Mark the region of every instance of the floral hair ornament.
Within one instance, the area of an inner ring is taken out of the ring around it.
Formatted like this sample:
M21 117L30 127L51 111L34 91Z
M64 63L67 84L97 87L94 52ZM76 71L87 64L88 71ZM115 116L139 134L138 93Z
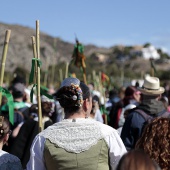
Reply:
M61 96L65 98L71 98L74 102L75 100L75 105L73 106L76 106L81 107L83 103L83 96L82 91L80 87L80 80L76 78L69 77L69 78L64 79L62 83L61 84L60 89L54 94L53 95L55 99L55 100L59 100L62 98L58 96L58 92L59 92L61 88L66 87L71 87L72 90L75 91L75 94L71 96L63 95Z
M76 84L71 83L71 86L74 91L75 89L75 91L77 95L73 95L72 98L73 100L77 100L77 104L76 102L75 106L81 107L83 103L83 98L82 91L79 85L74 85Z
M4 116L0 116L0 127L2 127L4 119Z

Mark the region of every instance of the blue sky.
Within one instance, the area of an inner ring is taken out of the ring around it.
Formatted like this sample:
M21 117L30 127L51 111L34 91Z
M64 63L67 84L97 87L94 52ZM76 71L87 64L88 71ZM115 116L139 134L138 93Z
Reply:
M170 0L97 0L35 0L18 0L12 1L6 0L1 2L0 17L0 22L11 24L17 24L30 27L35 29L35 21L40 19L40 30L52 36L59 37L65 41L74 42L75 36L75 32L80 40L83 44L94 44L98 46L110 47L117 44L128 45L142 45L148 42L153 44L158 48L164 48L170 53Z

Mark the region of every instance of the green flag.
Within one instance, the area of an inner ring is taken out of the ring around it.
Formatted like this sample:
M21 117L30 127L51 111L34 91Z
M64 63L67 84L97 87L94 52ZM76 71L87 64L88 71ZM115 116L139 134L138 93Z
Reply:
M14 122L14 110L13 97L11 93L6 89L0 86L0 91L2 94L2 95L6 96L7 100L7 104L9 112L9 120L13 126Z

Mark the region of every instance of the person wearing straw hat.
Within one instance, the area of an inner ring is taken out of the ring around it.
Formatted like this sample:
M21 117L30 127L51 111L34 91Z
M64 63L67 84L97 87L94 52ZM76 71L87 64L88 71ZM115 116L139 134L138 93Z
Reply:
M141 135L143 129L146 124L154 118L157 117L169 117L170 113L166 110L162 101L160 101L161 95L163 92L164 94L164 88L160 86L160 82L159 78L147 76L148 77L145 77L143 86L138 88L138 89L141 93L141 104L131 111L126 118L124 125L122 130L121 137L125 145L127 150L130 150L134 148L137 141Z
M64 170L70 169L85 170L105 170L114 169L118 163L121 157L126 151L125 147L116 130L106 125L92 119L88 118L90 114L92 107L92 99L90 91L87 85L81 82L76 78L66 78L61 84L61 86L58 91L54 94L55 98L60 102L60 104L64 109L65 115L65 119L49 127L36 136L33 142L30 154L30 159L27 165L27 170L39 170L37 169L46 170L46 169L51 170L57 169Z

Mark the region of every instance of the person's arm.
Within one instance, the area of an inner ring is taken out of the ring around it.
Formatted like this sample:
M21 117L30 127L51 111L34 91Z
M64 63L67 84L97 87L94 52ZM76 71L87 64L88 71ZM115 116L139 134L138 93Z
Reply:
M140 136L142 132L142 128L144 124L145 120L141 115L136 112L131 112L133 113L130 113L127 117L123 126L121 134L121 138L127 150L130 150L134 148L136 143Z
M103 120L101 112L99 109L97 109L95 115L95 120L99 121L99 122L103 123Z
M109 154L110 166L112 170L114 170L116 167L119 161L123 155L127 152L125 147L121 139L116 130L113 129L112 133L108 136L105 139L106 142L109 148Z
M43 153L44 149L45 138L41 136L37 135L34 140L32 144L32 146L30 150L30 159L27 165L26 170L46 170L44 159Z

